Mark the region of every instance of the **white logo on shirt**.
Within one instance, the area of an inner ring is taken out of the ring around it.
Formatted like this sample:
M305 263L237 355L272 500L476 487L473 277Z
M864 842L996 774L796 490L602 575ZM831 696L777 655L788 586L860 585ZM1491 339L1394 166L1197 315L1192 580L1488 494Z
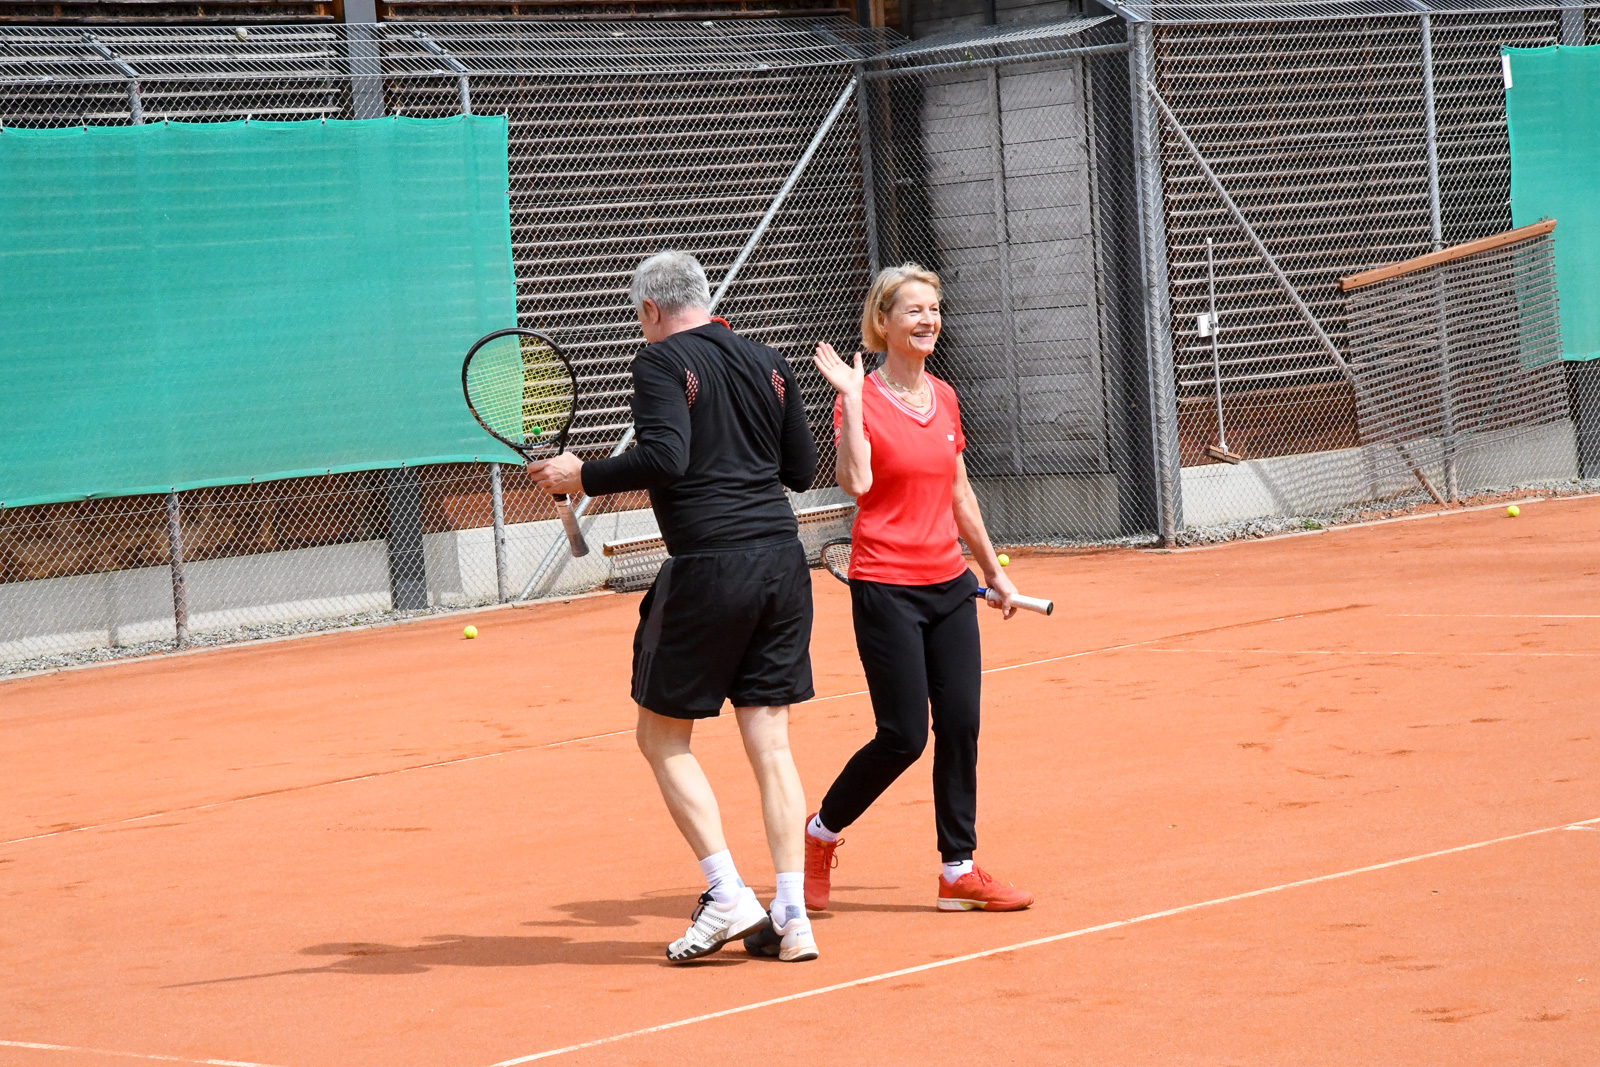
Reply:
M953 434L949 434L947 437L947 441L953 442L955 439Z

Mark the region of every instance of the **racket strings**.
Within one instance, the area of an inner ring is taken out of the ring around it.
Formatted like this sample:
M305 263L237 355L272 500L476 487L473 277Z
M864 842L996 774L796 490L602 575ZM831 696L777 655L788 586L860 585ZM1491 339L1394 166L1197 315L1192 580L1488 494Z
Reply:
M522 337L523 375L523 426L526 441L531 444L547 444L553 448L572 420L575 402L570 371L553 349L534 338Z
M834 576L842 581L848 582L851 551L851 544L849 540L831 541L822 548L822 560L824 564Z
M567 429L572 421L576 398L569 369L555 350L541 339L524 335L510 335L491 341L476 352L467 367L465 379L467 397L475 412L493 433L530 451L554 454L563 447Z

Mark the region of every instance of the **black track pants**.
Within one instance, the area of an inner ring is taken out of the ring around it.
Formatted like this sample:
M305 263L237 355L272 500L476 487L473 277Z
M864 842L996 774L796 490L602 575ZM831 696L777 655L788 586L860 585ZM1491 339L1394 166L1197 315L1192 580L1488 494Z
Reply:
M825 796L820 809L821 823L837 833L852 824L923 751L928 737L930 704L935 739L933 785L938 845L944 862L970 859L975 848L976 770L980 712L981 658L974 592L978 582L968 571L952 581L930 586L911 586L851 580L854 628L876 718L876 735L849 760Z

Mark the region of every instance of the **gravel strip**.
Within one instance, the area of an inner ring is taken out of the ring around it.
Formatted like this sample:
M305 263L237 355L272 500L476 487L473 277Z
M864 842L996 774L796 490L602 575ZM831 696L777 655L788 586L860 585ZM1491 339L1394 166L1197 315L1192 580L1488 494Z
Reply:
M191 634L189 648L212 647L289 636L359 627L468 610L475 606L466 605L407 611L379 610L334 617L245 625ZM0 663L0 678L17 674L56 670L89 664L134 658L178 651L176 640L171 639L127 645L55 653Z
M1350 506L1333 511L1292 517L1265 517L1206 527L1189 527L1179 533L1176 543L1182 547L1260 538L1294 532L1422 514L1446 512L1455 508L1442 508L1420 489L1381 500ZM1471 507L1527 498L1532 495L1548 498L1600 494L1600 480L1574 480L1529 483L1513 487L1477 491L1461 497L1460 506Z

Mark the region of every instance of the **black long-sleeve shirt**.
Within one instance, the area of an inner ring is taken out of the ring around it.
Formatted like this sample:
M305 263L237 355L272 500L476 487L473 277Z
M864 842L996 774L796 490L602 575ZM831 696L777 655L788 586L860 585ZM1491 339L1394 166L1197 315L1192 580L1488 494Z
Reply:
M797 523L783 488L808 489L816 474L817 454L799 389L788 364L776 350L741 337L715 322L678 333L645 348L632 364L635 447L619 456L585 462L581 474L585 493L593 496L647 488L668 552L673 555L732 550L778 543L797 535Z

